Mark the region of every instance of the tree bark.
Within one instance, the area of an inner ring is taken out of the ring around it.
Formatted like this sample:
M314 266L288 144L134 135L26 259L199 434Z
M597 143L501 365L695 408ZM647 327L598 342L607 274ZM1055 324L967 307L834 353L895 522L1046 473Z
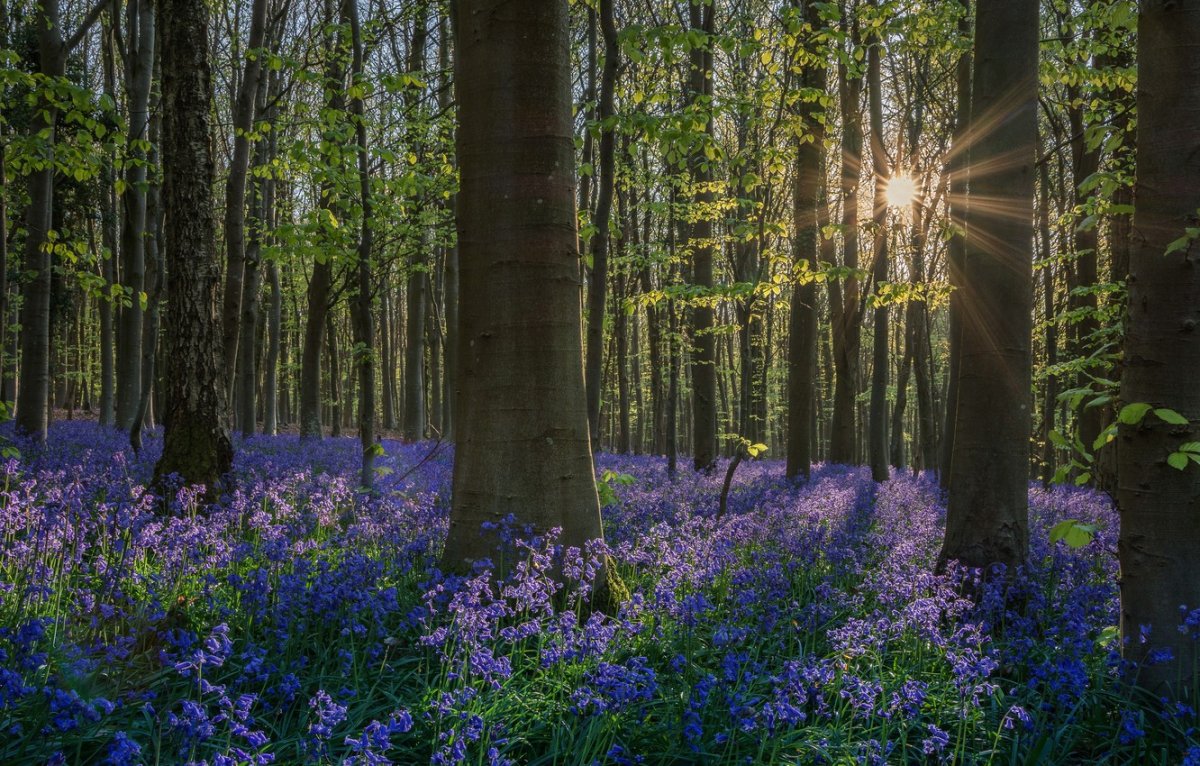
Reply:
M788 361L788 429L785 474L788 479L808 478L813 460L812 438L816 384L817 319L816 308L817 288L814 280L805 277L793 285L789 326ZM824 128L819 118L819 106L814 102L802 101L798 112L804 131L797 139L793 194L793 222L796 232L793 247L793 274L803 265L806 271L814 271L821 257L819 228L822 180L822 154L824 142ZM825 86L825 69L810 63L802 74L803 87L822 92ZM801 0L803 15L817 30L820 12L811 0Z
M226 379L220 368L221 340L217 312L219 277L212 193L214 169L210 136L210 108L212 96L208 42L208 5L202 0L160 0L163 134L162 139L164 181L165 237L169 300L166 365L166 413L163 452L155 468L156 482L176 473L188 484L205 484L211 496L232 464L233 450L227 427Z
M1196 79L1195 48L1200 35L1200 1L1182 0L1171 3L1143 3L1138 23L1137 157L1133 246L1130 260L1128 317L1120 400L1126 405L1140 403L1173 409L1189 421L1186 425L1170 425L1150 412L1138 424L1119 426L1117 506L1120 512L1121 618L1124 657L1141 665L1136 681L1156 695L1165 694L1184 700L1195 688L1197 653L1195 624L1179 632L1184 610L1194 615L1200 604L1200 526L1197 522L1197 499L1200 495L1200 467L1189 464L1180 471L1167 464L1167 456L1196 438L1200 419L1200 345L1197 341L1200 276L1195 265L1200 243L1190 238L1183 247L1170 246L1197 224L1200 196L1200 82ZM1163 649L1172 652L1174 661L1154 663L1150 660Z
M358 175L361 212L360 231L357 250L356 289L353 304L355 348L355 358L359 389L357 418L361 451L360 486L369 490L373 485L375 459L378 449L375 437L375 347L371 308L372 304L372 268L371 259L373 247L371 181L369 166L369 151L363 97L359 96L351 100L350 109L355 118L355 133L358 152ZM353 81L363 78L364 55L357 0L343 0L343 20L350 25L352 46L351 76Z
M112 295L112 288L116 281L115 260L118 256L117 234L118 220L115 181L114 155L111 150L106 153L105 166L102 174L103 192L101 214L102 242L105 252L101 267L101 274L104 284L104 293L97 302L99 315L101 376L98 419L101 426L113 426L115 417L114 310ZM104 87L104 93L116 103L116 84L113 31L107 22L103 28L101 50ZM5 309L0 317L8 317Z
M945 539L938 563L956 560L972 568L1004 564L1010 571L1025 560L1028 543L1028 507L1030 400L1034 164L1037 142L1038 1L1034 0L980 0L977 6L970 156L970 207L961 284L960 340L957 345L956 420Z
M938 467L940 487L949 490L957 422L959 366L962 356L960 350L965 297L962 291L964 286L965 242L969 201L967 194L970 169L968 163L970 148L969 134L972 109L972 54L964 50L956 65L956 81L957 99L951 150L945 163L950 187L949 208L952 230L947 246L947 266L948 280L952 289L949 302L948 327L949 366L947 372L946 412ZM959 37L967 38L971 31L969 0L958 0L960 6L958 28Z
M715 466L717 455L716 351L714 331L714 312L706 300L691 308L691 328L694 350L691 364L692 384L693 466L696 471L709 472ZM713 224L708 209L716 197L711 189L712 171L702 151L694 151L689 162L692 182L695 186L693 202L700 209L690 231L690 246L692 253L692 283L700 289L713 288ZM706 140L711 140L713 133L712 106L712 83L715 4L690 0L689 5L691 28L704 34L704 45L693 47L689 60L688 94L691 106L704 120Z
M321 356L325 343L325 333L332 295L332 264L328 254L314 264L307 291L308 310L305 322L298 396L301 441L322 439L321 373ZM331 112L342 112L345 108L344 72L337 51L337 34L331 29L325 36L325 54L326 108ZM321 208L333 215L335 206L331 185L326 181L322 185ZM334 0L325 0L325 14L331 25L336 15Z
M461 274L458 421L450 529L442 564L458 571L481 559L490 559L504 571L514 562L504 551L499 529L480 529L484 523L500 524L510 514L539 533L560 526L562 545L583 547L588 540L603 538L589 436L582 365L579 270L575 216L574 146L572 141L569 12L566 0L466 0L458 6L456 79L459 126L457 148L461 171L458 218ZM593 602L603 607L613 595L606 570L598 576Z
M615 186L615 151L614 94L619 63L619 50L613 5L615 0L599 0L599 22L604 51L598 107L598 117L600 125L599 160L599 178L593 223L596 230L591 242L591 267L587 290L588 311L585 374L588 413L592 443L599 446L605 311L610 241L609 229Z
M835 385L831 430L830 462L849 464L857 461L857 401L859 378L862 318L858 279L853 272L859 268L858 215L858 199L863 141L860 108L862 77L852 72L843 61L839 66L839 95L843 132L843 141L840 180L842 203L843 266L850 273L841 284L831 281L829 292L834 355ZM858 38L857 20L853 19L848 32L850 44L856 46Z
M871 148L874 183L873 217L874 231L874 248L872 272L873 291L878 298L880 286L889 279L887 184L891 174L883 132L881 66L881 38L877 34L868 46L868 95L871 129ZM873 479L877 482L886 481L890 476L888 456L887 430L887 389L889 366L889 313L887 305L877 302L873 311L873 354L868 437L870 465Z
M260 95L264 42L266 34L268 0L253 0L244 67L233 110L233 151L225 187L224 235L227 253L222 315L223 362L229 390L233 390L239 357L238 348L241 336L250 337L240 331L240 323L257 317L256 307L252 317L243 310L243 302L248 293L243 283L246 278L246 193L251 150L250 139L258 104L265 103ZM254 433L252 417L250 425L239 422L239 428L244 433ZM245 407L238 402L239 421ZM243 359L253 359L252 353L243 354Z
M17 397L16 428L42 444L47 438L50 385L51 255L44 247L52 227L54 190L54 162L48 161L45 166L30 173L26 181L30 200L26 215L26 236L24 254L24 267L29 276L22 293L20 316L20 365ZM40 73L50 78L62 77L65 73L67 51L62 40L58 0L44 0L39 6L36 22ZM52 102L44 101L30 119L30 136L40 136L48 148L49 160L53 158L57 109Z
M138 404L129 428L130 444L138 452L142 446L141 435L143 428L153 426L152 397L157 369L156 362L159 336L162 298L166 281L165 265L161 249L164 213L161 201L161 188L157 182L147 187L146 200L147 235L144 239L145 267L145 285L148 293L140 346L142 354ZM155 146L162 140L161 109L156 109L151 118L147 136L151 143L147 161L152 168L158 161L158 152Z
M406 440L417 440L425 437L428 423L428 413L426 405L426 328L428 305L427 284L428 280L429 240L423 231L418 238L417 249L410 262L407 284L406 349L403 434ZM414 22L413 40L409 52L407 67L409 72L421 72L425 67L425 51L427 2L422 2L418 8ZM411 114L416 108L416 97L409 91L407 107ZM410 141L419 145L420 139L414 131L410 131ZM413 198L414 207L421 204L419 198Z
M145 306L142 301L146 288L146 240L148 235L146 210L147 162L145 145L149 140L150 109L149 105L154 66L155 30L155 11L152 0L128 0L126 7L127 40L125 45L126 81L129 103L127 146L128 157L121 203L123 212L121 233L122 281L130 303L119 311L118 321L116 387L116 425L122 430L130 432L141 401L143 352L142 347Z

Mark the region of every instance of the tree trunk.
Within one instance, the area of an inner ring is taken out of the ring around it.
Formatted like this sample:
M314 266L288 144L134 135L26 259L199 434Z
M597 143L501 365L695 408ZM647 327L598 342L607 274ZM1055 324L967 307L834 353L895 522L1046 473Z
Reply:
M220 369L221 341L217 310L220 271L215 245L215 221L212 196L214 168L210 138L210 110L212 95L208 41L208 5L202 0L159 0L161 13L164 206L166 211L165 240L170 301L166 337L166 416L163 452L155 468L156 482L176 473L188 484L205 484L213 495L220 480L232 465L233 450L227 427L225 376Z
M845 63L839 63L839 95L843 132L843 142L840 181L842 200L843 265L850 274L841 285L831 281L829 290L833 343L835 386L831 430L830 462L846 464L857 461L857 403L861 338L861 315L858 278L852 274L859 266L858 219L858 199L863 141L860 108L862 77L851 73ZM853 19L848 32L851 46L857 44L858 35L857 20Z
M43 444L47 438L50 385L51 256L44 246L52 226L54 190L54 162L48 162L28 175L27 185L30 202L27 210L24 267L29 275L22 293L20 316L20 349L21 355L17 399L16 428ZM62 39L57 0L44 0L36 20L40 73L51 78L65 75L66 53ZM30 118L30 136L45 135L49 155L53 157L57 109L51 102L43 102Z
M1200 529L1195 498L1200 497L1200 468L1187 462L1181 471L1169 465L1166 458L1187 442L1196 440L1200 413L1200 345L1196 342L1197 308L1200 304L1200 279L1195 262L1200 246L1194 238L1175 246L1187 227L1197 227L1196 211L1200 206L1200 87L1195 75L1195 45L1200 36L1200 1L1182 0L1172 3L1144 3L1138 22L1137 158L1133 247L1130 260L1128 317L1120 400L1126 405L1141 403L1174 410L1189 422L1172 426L1150 412L1138 424L1119 426L1117 505L1120 511L1121 617L1124 657L1141 664L1137 681L1155 695L1166 694L1183 700L1195 689L1197 654L1195 622L1180 631L1184 608L1193 617L1200 613ZM1173 661L1154 663L1151 658L1164 649L1173 653Z
M106 155L102 179L103 186L101 208L102 243L105 251L101 267L104 289L104 293L97 302L99 315L101 380L98 418L101 426L113 426L115 417L114 312L112 289L116 279L115 262L118 253L117 236L118 218L113 151L109 150ZM106 23L102 33L102 60L104 93L116 103L116 84L113 31ZM7 317L6 307L0 317ZM0 240L6 239L0 234Z
M587 390L587 404L592 443L598 446L600 439L600 422L605 310L610 242L609 228L615 185L615 127L612 123L614 112L614 94L619 63L619 50L613 5L615 0L599 0L599 22L604 50L604 61L601 76L598 113L601 129L599 148L599 180L593 225L596 229L591 242L592 264L587 289L588 310L585 379Z
M1004 563L1010 571L1025 560L1028 542L1028 506L1030 398L1034 165L1037 141L1038 0L978 0L971 128L974 134L969 155L971 199L986 200L987 204L972 204L969 214L962 275L961 337L957 346L956 419L945 540L938 563L954 560L975 568Z
M351 113L356 116L355 131L358 153L358 170L361 213L360 231L357 251L356 288L353 304L355 349L355 357L359 389L357 417L361 452L360 486L369 489L373 486L375 457L378 449L375 438L375 359L374 331L371 311L372 297L372 204L370 184L369 153L363 99L360 95L351 101ZM352 46L351 80L360 80L363 76L364 58L362 37L356 0L343 0L343 19L350 26Z
M1057 348L1058 344L1057 324L1053 319L1056 315L1054 292L1054 268L1051 260L1052 252L1050 219L1049 174L1047 165L1043 164L1040 169L1040 179L1038 220L1040 252L1043 263L1043 319L1045 327L1044 341L1045 347L1045 361L1047 368L1053 368L1058 362ZM1042 463L1042 486L1049 488L1055 471L1055 448L1049 433L1054 429L1055 411L1057 403L1057 381L1054 375L1048 373L1045 377L1045 387L1042 411L1042 422L1039 436L1043 444Z
M1087 359L1091 354L1096 340L1093 336L1099 328L1097 295L1089 289L1095 286L1099 279L1098 268L1099 228L1097 224L1081 225L1077 223L1073 228L1075 279L1072 291L1072 308L1080 313L1080 320L1074 327L1073 352L1076 357ZM1072 167L1075 205L1080 211L1085 211L1091 195L1080 188L1081 184L1099 169L1101 155L1099 147L1090 148L1085 137L1085 104L1077 86L1069 86L1067 90L1069 102L1068 117L1071 134ZM1078 411L1078 437L1089 451L1103 427L1104 409L1084 406ZM1099 374L1100 370L1086 368L1077 376L1075 387L1090 387L1091 383L1088 370Z
M227 251L226 272L222 310L223 363L230 391L237 377L238 347L240 342L253 336L240 330L239 323L257 318L257 306L252 314L243 310L243 301L250 293L243 284L245 278L258 279L262 277L246 275L246 195L250 156L250 135L255 119L258 104L265 103L260 95L264 40L266 33L267 0L253 0L243 73L233 108L233 151L225 187L224 237ZM239 428L244 433L254 433L253 416L249 425L242 421L246 406L239 401ZM253 352L245 352L241 358L253 360ZM249 412L255 411L251 402Z
M816 282L805 277L793 286L789 327L788 358L788 428L785 475L788 479L808 478L813 460L811 435L814 424L815 383L817 341ZM798 111L805 133L797 138L793 199L793 220L795 231L793 258L793 274L803 264L806 271L814 271L820 258L819 206L821 202L824 132L816 104L804 101ZM825 86L825 69L811 63L802 74L803 86L822 92ZM803 15L817 29L819 22L819 12L812 0L803 0Z
M236 412L236 428L244 435L253 435L257 429L257 401L258 359L255 339L259 323L262 281L261 260L264 224L269 218L268 210L271 179L251 179L249 186L250 231L242 255L243 274L239 280L242 292L237 308L241 314L240 320L233 322L233 328L238 334L233 346L236 362L236 394L233 399ZM254 164L260 166L266 163L268 149L266 140L260 140L255 149ZM254 111L260 114L267 103L267 85L259 78L260 82L256 98L258 103ZM223 331L230 329L227 315L223 324ZM225 311L232 309L226 293ZM231 283L227 272L226 291L230 289ZM237 225L244 229L245 217ZM228 231L229 216L227 211L226 222ZM245 182L241 193L246 194ZM225 345L224 350L228 352L229 346Z
M130 431L140 405L143 355L142 349L144 312L143 293L148 292L145 278L147 225L146 203L147 161L144 146L149 140L149 101L154 68L155 28L155 9L152 0L129 0L126 6L127 40L125 46L126 77L129 105L127 145L129 154L121 203L123 212L121 234L122 266L121 278L130 303L120 310L118 320L116 387L116 424L121 430Z
M278 433L279 423L279 365L282 341L281 335L282 293L278 265L272 260L267 263L267 279L270 289L270 300L267 322L267 348L264 366L263 385L263 435L274 435Z
M148 294L140 345L143 357L140 364L142 376L139 386L139 402L129 429L130 442L136 453L141 449L143 427L153 427L152 397L157 369L156 361L159 335L162 298L166 281L165 266L161 249L164 213L161 201L161 188L157 183L147 187L146 200L147 235L144 240L145 266L145 284ZM146 159L152 167L158 162L156 145L161 142L162 132L161 107L154 110L147 135L152 145Z
M706 301L692 307L691 327L694 350L691 365L692 385L693 465L695 470L707 472L713 470L717 457L716 354L713 310ZM695 47L690 51L688 88L689 102L705 126L706 140L712 140L713 124L711 111L715 4L689 0L691 29L704 34L704 44ZM703 151L695 150L690 159L691 180L695 187L693 202L700 208L699 217L691 226L690 243L692 254L693 284L703 290L713 288L713 224L708 210L716 196L711 189L712 173Z
M330 436L336 438L342 436L343 420L343 410L342 393L343 387L341 375L338 332L333 313L329 311L326 315L326 353L328 368L329 392L329 404Z
M457 438L450 529L442 564L458 571L478 560L491 559L503 570L511 566L499 529L480 529L484 523L500 524L510 514L539 533L560 526L562 545L583 547L587 541L603 537L590 447L582 364L579 269L575 217L574 147L572 138L569 12L566 0L466 0L458 7L456 80L459 123L457 147L461 171L458 224L461 261L460 362ZM611 596L606 570L596 580L594 602L605 607Z
M325 330L331 306L332 290L332 265L328 256L314 263L307 290L308 311L305 322L299 385L299 415L301 440L319 440L322 436L321 375L321 356L325 343ZM332 112L345 111L344 73L337 52L337 34L331 28L325 35L325 79L329 84L325 108ZM331 185L327 182L322 184L321 207L334 217L335 202ZM336 15L334 0L325 0L325 14L331 25Z
M873 291L878 298L881 285L889 279L888 244L888 210L886 190L891 171L886 153L883 131L883 102L881 76L881 38L875 34L867 50L868 66L868 94L871 130L871 148L874 183L873 217L874 231L874 248L872 272ZM868 436L869 460L873 479L878 482L886 481L890 476L888 456L887 391L889 364L889 311L886 304L877 303L873 311L873 353Z
M964 285L965 239L967 224L970 139L969 135L972 104L972 54L964 50L956 65L956 80L957 100L951 150L946 161L946 172L949 177L949 208L952 230L947 246L947 270L951 291L948 314L949 367L947 373L946 414L939 460L939 485L945 490L950 487L956 429L957 425L959 366L962 356L959 348L962 337L962 319L966 297L961 289ZM965 40L971 32L969 0L959 0L958 34Z
M425 346L428 299L427 290L429 249L428 238L424 232L419 235L418 249L411 260L407 284L407 327L404 396L403 437L409 441L425 438L429 415L426 406L426 387ZM414 22L413 40L409 52L407 67L410 72L419 72L425 69L425 53L427 2L422 2L418 8ZM408 107L410 112L416 109L416 99L409 95ZM418 144L420 139L412 132L409 140ZM420 203L419 198L413 198L414 207Z

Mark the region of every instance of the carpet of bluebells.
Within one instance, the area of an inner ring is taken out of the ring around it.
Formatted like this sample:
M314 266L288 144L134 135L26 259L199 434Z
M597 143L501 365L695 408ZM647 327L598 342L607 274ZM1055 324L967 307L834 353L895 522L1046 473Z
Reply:
M1119 679L1114 511L1105 497L1075 488L1031 489L1033 529L1030 564L1019 576L963 588L969 572L932 573L945 508L934 481L904 473L876 486L862 468L820 467L807 484L790 484L772 460L740 467L726 516L715 518L722 473L667 479L659 458L599 456L599 468L630 476L604 514L608 548L557 551L553 535L519 541L520 561L505 582L480 569L473 577L446 577L435 568L447 522L452 451L448 446L386 442L376 494L356 493L357 443L347 438L302 446L294 436L242 440L230 489L214 509L187 487L168 493L169 511L146 489L160 442L154 434L140 456L127 449L122 436L88 423L59 423L42 452L24 445L0 469L0 764L658 764L662 763L927 764L1200 763L1196 712L1185 705L1136 696ZM609 555L633 596L611 617L587 609L590 586ZM1094 540L1078 548L1049 540L1048 529L1066 518L1098 526Z

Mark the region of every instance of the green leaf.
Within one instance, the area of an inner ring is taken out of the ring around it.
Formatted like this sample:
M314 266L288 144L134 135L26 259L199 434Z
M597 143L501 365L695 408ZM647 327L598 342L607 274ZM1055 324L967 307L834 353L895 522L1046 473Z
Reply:
M1114 440L1117 432L1116 424L1109 424L1097 437L1093 443L1092 447L1093 451L1099 450L1110 442Z
M766 444L756 443L746 447L747 454L752 458L756 458L768 449Z
M1140 423L1148 412L1152 409L1152 405L1145 403L1131 403L1123 407L1118 415L1118 421L1123 424L1128 425L1135 425Z
M1057 430L1051 430L1049 433L1049 439L1057 447L1065 449L1069 449L1070 445L1067 439Z
M1101 630L1096 642L1103 648L1106 648L1119 638L1119 628L1116 626L1107 626Z
M1192 238L1186 235L1169 243L1164 254L1168 255L1174 252L1186 249L1192 240Z
M1167 461L1170 466L1181 471L1185 469L1189 462L1188 454L1181 452L1174 452L1169 454Z
M1077 549L1085 546L1093 540L1098 527L1092 524L1085 524L1075 520L1066 520L1055 525L1050 532L1050 539L1051 543L1062 541L1070 548Z
M1156 408L1153 413L1160 419L1168 424L1177 425L1187 425L1189 421L1176 411L1168 408Z

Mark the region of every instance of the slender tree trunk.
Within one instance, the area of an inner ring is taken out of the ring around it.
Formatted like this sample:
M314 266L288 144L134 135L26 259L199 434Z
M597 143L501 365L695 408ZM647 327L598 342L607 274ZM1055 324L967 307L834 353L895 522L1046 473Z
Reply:
M1076 357L1085 358L1090 356L1096 339L1092 337L1099 328L1097 295L1089 289L1095 286L1099 279L1098 268L1099 228L1097 224L1075 226L1073 230L1075 257L1075 283L1072 292L1072 308L1080 313L1081 319L1074 327L1073 352ZM1091 195L1081 189L1081 184L1099 169L1101 154L1099 147L1091 148L1085 138L1085 120L1083 96L1076 85L1067 88L1069 101L1068 122L1071 133L1071 148L1075 206L1085 211ZM1078 436L1089 451L1103 427L1103 410L1099 407L1084 407L1078 413ZM1090 387L1091 379L1085 370L1076 378L1075 387Z
M859 233L858 200L863 142L860 107L862 80L841 63L839 67L839 94L843 131L843 140L840 181L842 198L843 266L851 273L840 286L831 282L830 288L831 316L835 370L835 386L831 430L830 462L847 464L857 462L857 401L860 364L861 328L862 315L860 305L859 283L853 273L859 266ZM857 21L852 19L849 31L850 43L855 45L858 37Z
M425 437L429 418L426 406L426 328L428 305L427 291L429 250L428 237L422 231L417 246L418 250L411 261L407 283L407 324L403 434L406 440L417 440ZM413 40L409 52L407 67L410 72L422 72L425 67L426 22L428 3L423 1L418 8L414 24ZM411 113L416 107L416 99L411 94L407 105ZM412 131L410 141L420 144L420 138ZM419 199L414 199L414 205L419 204Z
M968 196L970 137L969 133L972 110L972 54L964 50L956 65L956 81L957 99L951 151L946 162L946 172L949 177L950 192L949 207L952 229L947 246L947 270L951 289L948 316L949 367L947 373L946 415L939 460L939 484L944 489L949 489L957 423L959 379L962 356L960 349L963 331L964 302L969 298L963 293L967 220L969 201ZM958 35L965 40L971 33L969 0L958 0L959 7Z
M214 169L210 137L210 110L212 95L208 41L208 5L202 0L158 0L161 13L164 209L170 212L164 225L170 300L166 335L166 416L163 452L155 468L156 481L176 473L188 483L206 485L212 494L232 463L233 451L227 428L225 375L220 370L221 339L217 311L220 270L215 245L215 221L212 196Z
M326 315L326 354L328 366L329 392L329 404L330 436L336 438L342 436L343 420L343 408L342 395L343 387L341 373L338 328L335 322L334 314L331 312Z
M115 269L115 260L118 254L117 235L118 219L115 186L114 154L110 149L106 154L102 180L103 185L101 207L102 242L105 253L101 265L101 275L104 285L104 292L97 302L99 315L101 376L98 420L101 426L113 426L115 417L114 314L112 288L116 280ZM116 101L116 83L113 32L107 22L103 27L101 48L104 88L105 95ZM6 308L0 312L0 318L8 317Z
M161 202L161 188L156 182L148 187L146 195L146 209L147 235L144 240L145 264L145 284L148 294L140 346L142 350L141 370L142 378L139 384L139 402L129 429L131 447L138 452L141 447L141 434L144 427L153 427L152 397L157 369L156 361L160 326L161 305L166 277L161 245L164 216L164 211ZM162 130L161 107L153 111L147 135L152 145L146 159L152 168L158 161L158 151L155 147L161 142Z
M325 342L325 332L331 307L332 289L332 265L327 256L314 264L307 291L307 313L304 333L299 384L299 415L301 440L319 440L322 436L321 375L321 356ZM342 112L345 108L344 74L337 51L338 43L336 33L331 31L326 34L325 53L326 108L331 112ZM322 189L322 208L335 218L332 186L326 182ZM334 0L325 0L325 15L331 24L336 15Z
M371 307L372 303L372 206L369 154L363 99L360 95L351 101L351 113L357 117L355 133L358 152L358 169L361 218L359 239L357 252L356 291L353 302L355 351L355 361L358 374L358 427L361 451L360 486L370 489L373 485L375 457L378 449L375 437L375 349ZM354 81L363 78L364 57L362 37L356 0L343 0L344 23L348 23L351 29L352 51L351 76Z
M1184 443L1195 441L1200 420L1200 345L1196 341L1196 310L1200 302L1200 279L1195 262L1200 244L1190 238L1182 247L1171 245L1197 224L1196 212L1200 205L1200 87L1195 70L1195 48L1200 36L1200 1L1184 0L1172 3L1143 3L1138 25L1137 161L1134 222L1135 238L1130 260L1128 317L1120 400L1126 405L1141 403L1172 409L1188 421L1187 425L1172 425L1150 412L1138 424L1119 426L1117 506L1120 512L1121 618L1124 657L1141 664L1136 681L1153 693L1187 699L1195 689L1198 657L1194 622L1181 630L1182 606L1194 618L1200 608L1200 528L1196 516L1196 498L1200 496L1200 470L1191 463L1176 471L1167 461ZM1174 661L1153 662L1156 653L1169 649Z
M265 222L269 217L268 210L271 180L265 179L250 179L248 190L250 229L242 256L241 296L237 305L242 317L232 325L239 335L234 344L236 363L236 394L233 399L236 412L236 429L245 435L253 435L257 429L257 413L256 409L258 372L258 359L255 338L258 329L262 286L261 256ZM260 140L255 149L254 165L259 166L266 164L268 149L266 140ZM266 83L260 77L255 112L261 114L268 98ZM232 306L226 300L222 309L228 311ZM231 325L224 316L223 331ZM226 291L231 287L227 272ZM237 225L245 229L245 218ZM248 191L243 182L243 196ZM223 350L228 351L230 346L225 345ZM227 211L226 224L230 221Z
M382 277L383 285L380 291L380 352L383 365L382 376L382 426L385 431L390 431L396 428L395 384L396 370L392 338L393 324L390 280L386 270Z
M904 438L904 419L907 407L909 379L914 366L913 327L911 324L905 327L902 344L901 361L896 382L896 396L891 419L892 427L890 432L889 457L889 464L902 469L905 465ZM899 337L896 342L901 342Z
M956 416L945 542L938 562L957 560L968 566L985 567L999 563L1012 568L1024 562L1028 544L1029 437L1031 430L1030 398L1034 165L1037 142L1038 0L978 0L971 126L970 197L988 201L970 208L960 287L964 294L957 347Z
M614 330L616 346L616 361L618 381L618 400L619 422L617 446L617 453L627 454L631 451L632 439L629 364L629 317L620 305L625 298L623 287L615 302L614 313L615 319ZM622 277L621 284L625 282Z
M679 340L680 324L674 301L668 302L668 345L669 367L665 423L665 450L667 458L667 475L672 479L677 475L678 450L678 415L680 394L681 352Z
M788 429L785 474L789 479L808 478L813 460L811 435L814 424L815 383L817 342L816 282L805 278L793 285L789 329L788 358ZM804 102L799 111L805 133L797 139L793 195L793 220L795 229L793 273L801 264L814 271L820 259L819 205L821 201L824 131L816 103ZM803 86L815 90L825 90L825 73L823 68L811 63L802 74ZM819 12L812 0L802 0L804 15L815 29L819 28Z
M263 434L268 435L278 434L279 422L279 366L282 342L281 324L282 314L282 294L278 264L273 259L267 262L267 279L270 290L270 300L267 323L267 350L264 367L263 386Z
M1054 279L1054 269L1051 259L1052 253L1050 219L1049 176L1047 165L1042 163L1040 170L1038 221L1041 259L1043 263L1043 319L1045 327L1044 341L1046 367L1053 368L1058 362L1058 350L1057 323L1052 320L1055 316ZM1055 412L1057 401L1057 381L1054 375L1046 374L1041 428L1039 435L1043 445L1042 464L1042 485L1049 488L1055 471L1055 448L1049 434L1054 428Z
M717 457L716 356L713 309L705 301L692 307L691 327L694 350L691 363L692 389L693 463L694 470L708 472L714 467ZM690 54L688 87L689 101L704 122L707 141L713 136L713 122L711 113L715 4L689 0L691 28L705 35L704 44L693 48ZM695 187L694 202L703 212L691 226L690 245L692 252L692 283L700 289L713 288L713 226L707 209L716 197L711 189L712 172L702 151L695 150L690 161L691 180Z
M233 109L233 152L225 187L224 235L227 254L222 316L223 362L231 392L237 376L238 344L253 336L240 330L239 323L257 318L243 310L243 302L249 293L243 283L246 278L246 196L251 147L250 138L258 104L265 103L260 93L264 42L266 34L268 0L253 0L244 66ZM240 422L239 429L244 433L254 433L252 417L250 423ZM239 422L246 411L245 406L239 402ZM246 352L241 358L253 360L253 352ZM253 402L248 410L253 414Z
M129 154L124 178L125 190L120 196L123 213L121 233L122 281L130 303L119 311L118 322L116 386L116 424L121 430L130 431L140 405L141 393L143 352L142 348L144 312L143 293L147 292L146 277L146 240L148 235L146 207L147 161L144 146L149 140L150 99L155 57L155 9L152 0L128 0L126 7L126 23L127 39L125 45L126 77L129 106L127 145Z
M599 22L604 48L604 61L601 74L598 116L601 126L599 149L599 179L593 224L596 230L591 241L592 264L587 289L588 311L585 374L588 413L592 444L599 444L605 310L610 242L609 227L615 187L615 127L612 123L614 112L614 94L619 63L619 51L613 6L615 0L599 0Z
M877 298L881 285L889 279L888 244L888 211L886 189L891 172L886 152L883 130L883 104L881 74L881 38L875 34L867 50L868 66L868 94L871 129L871 148L874 185L873 219L874 229L874 248L872 272L873 289ZM868 440L870 465L873 479L878 482L886 481L890 475L888 463L887 392L889 365L889 312L886 304L877 303L873 311L873 353Z

